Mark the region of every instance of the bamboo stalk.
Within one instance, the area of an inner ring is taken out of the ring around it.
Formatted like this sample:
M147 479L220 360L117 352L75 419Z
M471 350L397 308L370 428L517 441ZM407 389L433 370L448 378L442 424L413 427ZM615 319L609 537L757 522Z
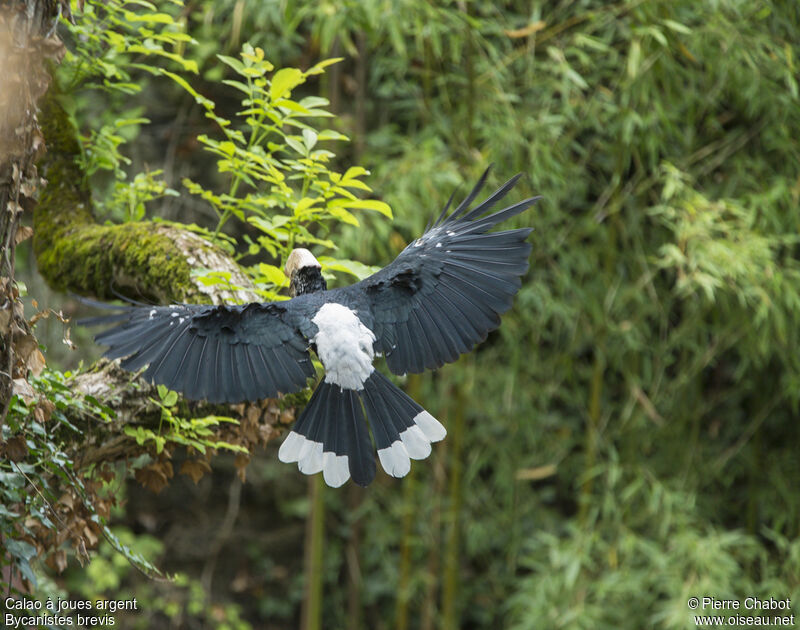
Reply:
M395 621L395 630L407 630L409 626L409 603L411 596L411 586L410 582L411 568L411 553L415 507L415 495L416 485L413 464L410 472L403 481L403 506L402 535L400 543L400 561L397 590L397 599ZM408 378L407 392L413 398L418 398L421 381L419 375L411 374Z
M584 470L585 479L582 485L580 493L579 522L585 526L591 498L593 483L591 472L596 462L598 441L599 440L598 427L600 416L600 404L603 380L604 362L600 349L596 347L595 351L590 386L588 410L588 421L586 429L585 461Z
M439 588L439 575L441 564L440 554L442 529L442 497L445 491L446 475L445 465L448 460L449 440L445 440L436 446L438 453L433 463L433 482L430 494L433 506L430 518L431 526L431 536L429 540L428 559L425 575L425 592L421 611L420 630L434 630L436 619L436 605ZM450 383L443 378L440 382L439 395L439 401L449 401L452 397L452 389ZM439 420L447 426L447 412L440 406Z
M324 547L324 485L322 475L317 474L310 477L308 483L308 490L310 497L310 510L306 523L305 568L305 589L301 617L301 626L302 630L321 630L321 625Z
M350 524L348 540L346 546L347 586L347 626L348 630L358 630L361 626L361 571L359 559L359 550L361 539L361 517L355 516ZM351 483L348 493L348 508L351 515L357 515L364 491Z
M442 607L442 630L455 630L459 627L457 602L458 590L460 535L460 515L462 500L462 460L463 432L466 403L466 392L471 391L474 378L474 365L471 360L465 360L466 382L454 384L454 394L455 406L449 431L450 449L449 503L447 516L448 532L445 544Z

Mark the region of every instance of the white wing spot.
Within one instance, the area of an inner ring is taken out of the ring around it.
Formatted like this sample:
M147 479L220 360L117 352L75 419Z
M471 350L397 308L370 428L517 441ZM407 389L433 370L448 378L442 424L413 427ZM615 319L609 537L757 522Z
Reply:
M438 248L442 246L442 243L441 242L437 242L435 247Z
M148 319L153 319L158 310L155 309L151 309L153 310L150 310Z

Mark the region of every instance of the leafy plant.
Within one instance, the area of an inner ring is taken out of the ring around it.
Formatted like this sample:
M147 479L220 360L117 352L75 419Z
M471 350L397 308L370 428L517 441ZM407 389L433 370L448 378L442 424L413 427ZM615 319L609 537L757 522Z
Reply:
M189 450L193 450L205 455L208 449L220 449L247 454L248 450L240 445L233 444L217 439L209 439L216 434L210 427L218 427L222 422L238 425L238 421L230 417L211 415L200 418L184 418L173 411L179 397L176 392L167 390L163 385L158 385L159 400L149 399L160 408L161 418L157 430L128 425L124 427L124 434L135 439L137 444L142 445L153 442L156 454L160 455L168 444L184 446Z
M238 115L244 122L243 129L217 114L213 103L188 85L184 86L205 109L206 116L217 124L224 139L217 140L201 134L198 139L217 159L218 172L230 174L229 192L218 194L187 178L184 183L188 190L210 204L218 216L216 235L232 216L255 227L259 234L254 241L248 238L250 255L262 252L284 261L295 245L316 245L336 250L336 243L314 234L312 224L328 232L338 223L359 226L359 221L350 210L373 210L391 218L391 209L380 200L358 198L353 191L372 191L361 178L369 172L361 167L350 167L340 174L328 166L336 154L319 146L320 142L346 140L346 136L330 129L318 130L311 125L312 119L332 116L324 108L329 101L316 95L292 100L292 92L338 59L323 61L304 71L294 68L283 68L273 73L274 65L266 60L262 49L245 44L239 59L222 55L217 57L233 70L238 78L222 82L243 94ZM282 299L275 289L286 286L287 281L278 267L263 262L247 269L265 299ZM321 259L324 271L342 271L360 278L372 270L350 261L326 257Z
M30 378L33 390L27 394L14 394L3 430L5 456L0 462L0 531L4 549L0 562L9 566L11 579L2 584L4 591L18 592L20 576L36 587L36 577L31 562L43 552L48 565L62 571L67 563L66 543L70 541L81 564L88 558L87 550L102 537L128 561L146 573L158 574L155 567L116 538L108 523L111 508L116 502L109 489L116 476L109 468L77 470L74 464L74 454L63 449L66 434L72 439L85 433L68 419L67 413L80 413L102 423L112 421L113 412L93 397L75 394L65 381L70 376L45 368L40 375Z

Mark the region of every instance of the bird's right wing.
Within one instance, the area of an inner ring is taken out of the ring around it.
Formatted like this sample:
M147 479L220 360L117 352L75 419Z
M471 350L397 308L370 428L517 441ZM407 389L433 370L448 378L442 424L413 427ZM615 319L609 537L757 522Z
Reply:
M301 390L315 373L308 351L309 341L291 321L296 319L291 300L286 302L240 305L189 305L112 307L119 313L82 320L81 325L117 324L95 336L96 342L109 346L104 356L111 358L127 357L121 364L125 369L134 370L150 364L144 375L146 379L182 393L189 399L205 399L211 402L236 402L274 397L280 392L289 393Z
M447 217L449 202L433 226L411 244L389 265L361 282L345 288L368 306L376 339L375 350L386 355L388 368L395 374L416 373L454 361L500 325L499 315L508 310L526 272L531 245L525 241L532 230L528 228L488 232L494 226L520 213L538 201L539 197L530 198L484 217L513 187L520 176L515 176L471 211L467 209L479 192L486 178L485 174L464 201Z

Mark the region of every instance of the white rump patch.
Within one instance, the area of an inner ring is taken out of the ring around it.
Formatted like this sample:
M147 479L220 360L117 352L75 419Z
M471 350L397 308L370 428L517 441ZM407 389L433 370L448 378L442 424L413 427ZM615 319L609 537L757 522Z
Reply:
M446 430L440 422L425 410L423 410L413 418L415 423L422 431L430 442L437 442L443 440L447 433Z
M410 470L410 460L409 455L404 445L401 441L397 440L389 447L378 450L378 456L382 467L387 474L393 477L398 478L404 477Z
M331 487L337 488L344 484L350 477L348 456L344 455L338 456L332 452L324 452L322 458L322 465L323 477L327 485Z
M343 389L360 390L364 389L364 383L374 370L372 363L374 357L373 344L376 340L374 333L361 322L354 311L339 303L327 303L321 308L312 320L319 329L313 340L317 348L317 354L326 370L325 382L336 385Z

